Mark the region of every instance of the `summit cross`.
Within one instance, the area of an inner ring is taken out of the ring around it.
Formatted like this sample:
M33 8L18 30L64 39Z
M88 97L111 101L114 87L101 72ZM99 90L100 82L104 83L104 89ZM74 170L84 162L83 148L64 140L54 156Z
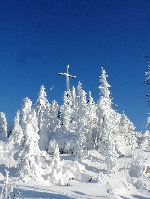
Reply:
M69 78L76 78L76 76L73 76L69 74L69 65L67 65L67 72L65 73L59 73L57 74L62 75L66 77L66 88L68 92L69 90Z

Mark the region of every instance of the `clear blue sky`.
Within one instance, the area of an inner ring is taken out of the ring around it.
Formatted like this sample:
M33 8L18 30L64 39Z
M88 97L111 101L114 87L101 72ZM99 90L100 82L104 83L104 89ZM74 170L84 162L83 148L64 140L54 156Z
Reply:
M141 126L146 124L146 119L150 110L147 106L147 102L145 96L149 91L148 86L143 84L145 77L145 72L147 69L147 61L144 55L150 55L150 0L123 0L81 0L22 0L1 0L0 3L0 91L0 110L6 114L7 121L13 121L16 111L21 108L21 102L24 97L29 97L35 104L40 86L44 85L47 93L47 97L50 102L55 99L61 106L63 93L66 88L65 83L65 78L58 75L58 72L65 72L67 63L70 65L70 73L77 76L77 79L71 79L71 86L77 86L78 81L81 81L83 88L86 92L91 91L95 102L97 102L99 95L99 77L100 76L102 63L109 76L108 81L111 86L113 101L119 106L114 108L120 113L124 111L137 128L138 131L142 130ZM54 84L54 88L50 91L50 89Z

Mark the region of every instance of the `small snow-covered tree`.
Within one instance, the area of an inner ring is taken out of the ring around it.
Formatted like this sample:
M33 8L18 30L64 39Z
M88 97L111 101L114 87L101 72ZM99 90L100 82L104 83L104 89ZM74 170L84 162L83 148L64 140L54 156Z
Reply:
M19 110L18 110L15 117L14 122L14 123L11 135L10 136L9 140L11 140L15 143L18 143L20 146L22 138L23 137L23 133L22 129L20 125L20 120L19 116L20 114Z
M59 107L58 103L54 100L53 102L52 100L52 103L50 107L49 116L49 129L48 134L49 140L52 138L56 131L58 123L58 119Z
M58 145L54 140L53 145L54 143L54 148L52 160L52 165L50 165L56 169L59 169L60 165L60 160L59 153L59 149Z
M87 106L87 111L86 116L88 128L89 134L88 132L87 139L87 145L88 149L93 149L94 147L94 142L96 134L97 121L97 117L96 112L97 107L93 99L90 90L89 92L89 96Z
M77 95L78 109L79 119L80 121L78 122L82 123L83 121L81 120L84 120L84 116L85 116L87 110L87 106L86 93L82 88L82 85L80 81L78 82L77 91Z
M5 114L2 112L0 112L0 140L2 141L6 141L7 139L7 124Z
M61 117L63 121L62 120L64 130L67 132L70 132L71 119L72 111L73 111L72 108L71 93L70 89L69 91L65 91L64 94L63 101L63 105L60 107Z
M41 167L40 169L41 164L40 159L41 155L41 151L40 151L38 146L39 136L37 132L38 132L38 125L35 111L33 109L32 111L28 117L30 119L26 124L24 131L24 139L23 146L22 150L19 155L18 166L18 174L22 180L26 181L30 177L34 179L34 180L38 180L42 179L41 176Z
M64 162L60 160L59 154L59 150L58 145L56 142L53 142L54 146L55 144L54 151L51 164L50 166L51 170L49 178L50 184L57 185L68 185L70 179L82 180L81 179L82 174L83 170L85 173L85 167L77 161L72 161L72 162L65 165L64 166Z
M50 105L47 99L46 98L47 95L46 94L44 86L42 85L40 88L39 95L38 93L38 98L36 102L36 113L38 121L38 124L39 132L38 132L40 137L39 144L41 150L47 150L48 146L49 139L48 137L49 121L50 109Z
M26 127L26 123L28 122L29 118L28 118L31 112L32 106L32 101L27 97L22 100L21 114L20 121L20 125L23 131L23 133Z
M38 98L36 102L36 112L38 119L38 123L39 131L42 127L44 122L47 118L49 113L50 105L47 99L46 98L47 95L46 94L44 86L42 85L40 88L39 95L38 93Z
M135 128L133 124L127 117L124 113L122 114L121 115L119 125L119 135L121 136L122 142L126 146L135 144L136 141L135 132L134 133Z
M141 138L142 142L141 143L141 148L144 149L148 149L150 145L150 133L147 129L142 135Z
M59 181L60 176L59 176L62 171L62 166L59 155L59 149L58 145L54 140L53 145L54 149L51 165L51 171L50 176L49 180L50 178L50 183L54 185L56 185L60 182Z
M109 134L108 139L108 143L107 148L105 161L107 166L107 171L110 172L115 172L116 170L116 160L117 156L115 144L113 137L113 135Z

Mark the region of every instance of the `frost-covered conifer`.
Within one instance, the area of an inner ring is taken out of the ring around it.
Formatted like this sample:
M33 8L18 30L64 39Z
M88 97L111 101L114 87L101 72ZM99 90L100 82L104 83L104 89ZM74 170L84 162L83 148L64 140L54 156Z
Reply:
M97 106L96 105L91 95L91 92L89 92L89 96L87 106L87 111L86 118L88 122L87 122L89 133L87 136L87 145L89 146L86 146L90 149L93 149L94 145L94 139L96 135L97 120L96 111Z
M0 112L0 140L2 141L6 141L7 139L7 124L5 114L2 112Z
M96 115L94 115L95 108L93 100L90 93L89 99L87 102L86 97L86 92L82 89L82 85L79 81L77 88L77 94L76 99L77 97L76 104L76 108L75 110L76 116L75 120L76 124L76 131L75 129L76 138L74 146L74 154L79 157L81 157L84 150L88 148L89 149L93 147L94 145L93 139L92 136L92 130L94 126L94 116L96 119Z
M105 70L102 67L102 73L99 80L101 83L101 85L99 87L101 96L97 104L97 116L98 120L97 125L97 135L96 144L100 151L101 151L104 155L107 149L109 135L116 131L117 131L117 116L116 112L112 109L112 101L111 101L109 88L110 86L108 83L106 78L108 77Z
M21 112L20 125L24 133L25 127L26 129L26 124L29 120L29 116L31 112L32 102L28 97L27 97L23 99L22 102Z
M51 168L52 170L50 174L50 183L56 185L58 184L59 178L59 174L61 171L62 167L59 155L59 149L58 145L54 140L53 145L54 149L53 154L51 165Z
M60 161L59 152L59 148L57 143L55 141L55 146L53 154L52 162L52 166L57 169L59 169L60 165Z
M115 172L116 170L116 160L117 156L115 144L113 137L114 136L109 134L108 138L108 142L106 154L105 162L107 166L107 171L110 172Z
M122 142L125 146L131 145L132 142L132 145L135 144L136 140L134 131L135 129L134 125L133 124L127 117L124 113L122 114L121 115L119 125L119 135L121 136Z
M20 124L20 120L19 116L20 114L19 110L18 110L15 117L14 122L14 124L11 135L10 136L10 141L11 139L14 143L18 143L20 145L21 144L21 140L23 136L23 132L21 127Z
M142 143L141 144L141 148L144 149L148 149L150 145L150 132L148 130L144 132L141 137Z
M87 107L86 92L82 89L82 85L80 81L78 82L77 91L77 97L78 107L79 121L80 119L79 123L85 122L81 120L84 120L84 116L86 115Z
M71 93L70 89L69 91L65 91L64 94L63 100L63 104L60 108L61 115L63 122L62 120L63 126L66 132L70 132L71 120L72 110L73 112L72 108Z
M38 125L36 117L36 114L34 110L32 110L32 111L28 116L29 120L26 124L24 131L24 139L23 146L22 150L19 155L18 170L18 174L22 180L27 181L29 176L30 177L36 180L40 180L41 178L41 170L40 166L41 162L40 161L41 151L40 151L38 146L39 136L37 132L38 132Z
M38 93L38 98L36 102L36 116L37 114L38 124L39 132L38 132L40 136L39 145L41 150L47 150L48 146L49 139L48 137L49 125L50 105L47 99L46 98L47 95L46 94L44 86L42 85L40 88L39 95Z
M58 123L58 119L59 107L58 103L54 100L53 102L52 100L52 103L50 107L50 111L49 114L50 112L49 117L49 130L48 134L49 140L50 140L56 131Z
M46 98L47 95L46 94L44 86L42 85L40 88L39 95L38 93L38 98L36 102L36 111L38 119L38 125L39 129L41 129L43 124L44 120L47 119L49 113L50 105L47 99Z

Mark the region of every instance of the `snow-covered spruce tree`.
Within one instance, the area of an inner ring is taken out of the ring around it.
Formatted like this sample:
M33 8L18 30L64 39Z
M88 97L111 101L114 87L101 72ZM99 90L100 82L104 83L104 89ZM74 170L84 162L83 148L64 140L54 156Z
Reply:
M77 96L78 108L79 122L80 123L84 122L82 121L86 114L87 110L87 106L86 93L82 88L82 85L80 81L78 82L77 91Z
M39 95L38 93L38 98L36 102L36 112L38 120L38 124L39 132L38 132L40 137L39 144L41 150L47 150L49 141L48 135L49 123L50 107L50 105L47 99L46 98L47 95L46 94L44 86L42 85L40 88Z
M64 153L72 152L74 147L74 137L76 129L76 112L75 114L76 93L74 88L73 86L73 90L65 91L64 94L63 100L63 104L60 108L60 115L59 120L57 123L56 134L56 138L59 144L60 151L63 153L66 152Z
M72 87L72 89L70 97L70 104L72 112L71 113L70 129L71 132L74 133L75 133L77 128L78 114L78 103L76 91L75 87Z
M141 138L142 142L141 140L141 148L144 149L148 149L150 146L150 131L147 130L142 134Z
M134 133L135 128L133 124L127 117L124 113L122 114L121 115L119 125L119 137L121 137L116 141L118 141L118 145L120 145L120 147L124 147L123 151L124 150L125 152L125 148L128 149L126 148L131 147L132 151L131 149L131 153L133 150L134 147L135 149L136 142L135 131ZM120 139L120 142L119 140Z
M87 121L89 122L87 122L89 130L89 134L88 135L87 140L88 146L87 144L88 149L93 149L94 145L94 140L96 136L97 121L97 117L96 112L97 107L91 95L91 93L89 90L89 96L87 106L87 112L86 117L87 115Z
M65 132L70 132L71 120L72 110L73 112L72 107L71 93L70 89L69 91L65 91L64 93L63 100L63 104L60 108L61 115L63 126Z
M45 111L46 109L48 113L50 106L50 105L47 99L46 98L47 95L46 94L44 86L42 85L40 88L40 90L38 94L38 97L36 103L36 111L38 118L38 126L40 130L41 128L41 127L43 124L43 117L45 117L48 115L45 115Z
M94 124L92 116L92 112L94 110L93 101L91 95L88 97L90 97L90 101L87 101L86 98L86 92L82 89L82 85L79 81L77 88L77 102L76 111L77 109L76 116L77 114L76 122L77 126L76 131L76 139L74 147L74 154L79 157L83 156L81 154L83 153L84 149L90 149L94 147L94 144L92 136L92 131L93 125L91 124ZM92 107L92 110L91 109Z
M54 141L53 142L53 150L54 148L53 154L51 166L58 170L60 167L60 163L59 150L58 144Z
M113 133L118 131L118 115L112 108L112 100L110 97L110 92L109 90L110 86L108 83L106 78L108 77L105 70L102 67L102 73L99 80L101 83L101 85L99 87L101 96L100 97L97 104L97 120L98 118L97 127L96 144L100 152L102 152L105 156L106 154L108 143L108 139L109 135Z
M15 117L14 122L14 123L11 135L10 134L9 140L14 142L14 144L17 143L15 144L21 145L21 141L23 136L23 132L21 126L20 125L20 121L19 114L20 116L20 111L18 110Z
M113 136L114 135L110 134L108 136L108 143L106 151L106 155L105 162L107 166L107 171L113 173L111 172L115 172L117 168L116 167L116 161L117 155L116 148Z
M2 112L0 112L0 140L2 141L6 141L7 139L7 124L5 114Z
M56 142L53 142L54 147L54 151L51 164L51 170L50 175L48 179L49 179L50 184L57 185L67 185L69 184L69 180L72 179L81 180L82 176L82 172L85 172L85 167L77 161L72 161L72 162L65 165L64 166L64 162L60 160L59 154L59 150L58 145Z
M51 165L51 171L49 179L50 183L50 184L57 185L66 185L68 183L68 179L65 179L65 182L61 182L64 180L62 163L59 156L59 149L58 144L54 141L53 140L54 149Z
M50 111L49 114L50 112L49 117L49 130L48 135L50 141L51 139L56 132L57 127L58 123L58 119L59 107L58 103L54 100L53 102L52 100L52 103L50 107Z
M21 114L20 121L20 125L23 131L23 133L26 127L26 123L28 122L30 113L31 113L32 101L27 97L22 100Z
M25 126L24 133L24 140L22 150L19 155L18 166L18 175L22 180L26 182L30 177L34 179L35 180L41 180L41 165L40 158L42 154L39 148L38 143L39 139L38 130L38 125L36 115L36 113L33 109L32 111L28 116L28 120Z

